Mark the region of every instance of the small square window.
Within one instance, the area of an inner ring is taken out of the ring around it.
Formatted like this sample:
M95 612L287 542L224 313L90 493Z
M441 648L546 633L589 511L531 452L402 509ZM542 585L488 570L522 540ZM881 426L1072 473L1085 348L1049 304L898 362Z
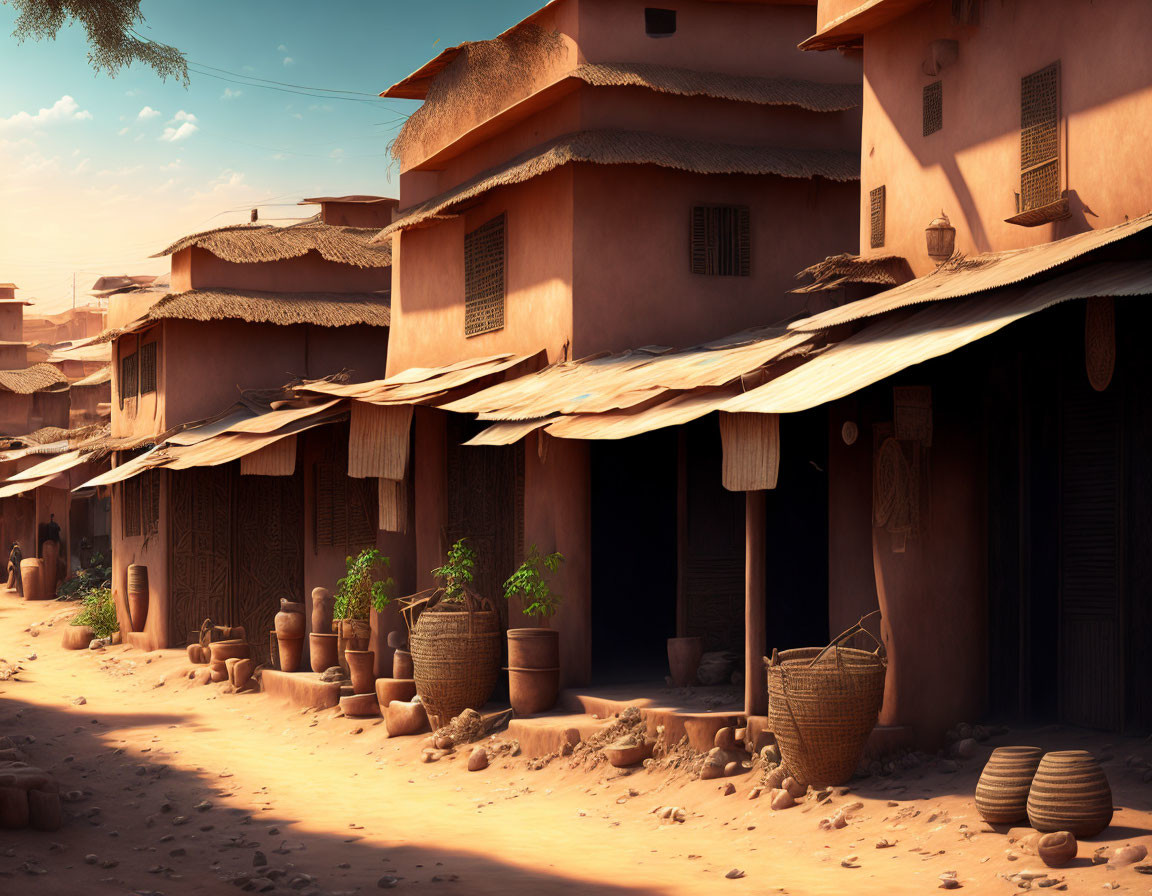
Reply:
M506 244L505 217L503 213L465 236L465 337L503 329L505 323L506 263L505 248Z
M645 8L645 20L646 34L651 37L667 37L675 34L677 27L677 15L676 10L659 8Z
M886 237L885 230L886 208L886 186L880 186L870 191L870 248L880 248L884 246Z
M120 379L118 385L119 406L123 409L125 400L137 398L139 383L138 376L139 368L138 363L139 359L137 352L121 358Z
M942 81L937 81L925 86L923 92L923 136L928 136L942 129Z
M750 209L744 206L697 206L692 209L690 244L690 263L692 273L717 276L750 276L751 241L750 236Z
M142 345L139 352L140 358L139 366L140 390L141 395L152 393L156 391L157 385L157 342L153 341Z

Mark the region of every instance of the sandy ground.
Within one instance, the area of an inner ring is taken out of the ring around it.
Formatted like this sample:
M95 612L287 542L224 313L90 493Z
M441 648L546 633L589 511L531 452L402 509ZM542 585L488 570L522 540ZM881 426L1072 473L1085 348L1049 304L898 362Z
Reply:
M735 778L736 792L725 797L719 784L664 772L573 769L564 758L533 771L524 758L497 761L483 772L466 771L467 748L433 765L419 762L422 738L387 739L381 723L288 709L259 694L224 694L224 685L197 686L187 680L188 661L173 650L150 655L119 645L103 652L62 650L58 623L33 636L28 628L59 616L67 604L30 604L0 596L0 658L23 667L15 679L0 683L0 733L18 742L31 762L55 773L64 791L83 791L66 809L72 817L60 832L0 831L0 894L211 894L243 892L233 879L270 874L280 894L376 893L382 882L399 891L470 894L735 894L923 893L940 887L940 874L953 871L968 892L1010 893L1018 887L1003 876L1034 868L1060 879L1065 892L1099 892L1108 885L1139 894L1152 892L1152 875L1090 863L1092 852L1101 845L1152 844L1152 787L1128 757L1152 758L1152 744L1055 729L1016 731L985 745L955 772L929 767L859 782L821 807L810 802L774 813L765 798L749 800L754 774ZM1000 742L1094 749L1115 758L1105 762L1118 808L1112 828L1081 848L1076 865L1057 872L1014 850L1007 831L991 829L978 818L971 796L985 756ZM845 829L821 831L819 819L856 800L864 804ZM666 804L688 810L683 824L660 823L650 810Z

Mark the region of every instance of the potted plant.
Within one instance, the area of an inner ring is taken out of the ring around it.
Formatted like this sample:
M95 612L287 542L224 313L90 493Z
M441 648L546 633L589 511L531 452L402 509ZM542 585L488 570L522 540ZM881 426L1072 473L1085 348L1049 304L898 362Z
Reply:
M371 609L382 610L390 603L395 581L387 574L391 560L375 548L367 548L354 558L350 556L346 558L346 576L338 581L333 612L334 619L338 621L338 649L345 667L352 676L354 692L358 694L370 692L374 653L367 649L371 631L369 617ZM357 685L369 685L368 690L358 690Z
M555 705L559 690L559 643L558 632L547 627L547 622L557 611L561 598L549 585L549 576L558 570L564 559L559 552L541 555L536 545L532 545L523 563L504 584L505 598L510 602L517 598L521 601L523 614L539 621L539 626L531 628L512 628L508 630L508 663L510 698L513 711L519 717L547 711Z
M87 649L94 638L109 638L120 629L111 588L107 585L90 587L82 596L83 608L64 631L62 642L65 649Z
M491 695L498 678L501 648L499 616L490 601L471 590L477 560L475 551L462 538L448 550L444 564L431 572L441 587L409 599L403 615L410 631L410 647L416 688L434 729L447 723L467 708L480 709Z

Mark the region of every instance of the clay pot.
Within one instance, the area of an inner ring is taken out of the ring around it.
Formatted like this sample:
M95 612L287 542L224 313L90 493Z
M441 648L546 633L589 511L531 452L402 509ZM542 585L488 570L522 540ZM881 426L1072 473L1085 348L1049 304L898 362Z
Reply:
M350 717L368 717L380 715L380 705L374 692L341 697L339 703L340 708L344 715Z
M413 667L411 654L408 650L395 649L393 656L392 678L397 679L409 679L413 678Z
M374 667L375 655L373 650L345 650L345 656L348 666L354 694L365 694L374 693Z
M406 630L395 630L388 633L387 638L387 646L393 649L405 649L407 645L408 639Z
M146 565L133 564L128 567L128 578L127 598L131 629L135 632L144 632L146 624L149 606L148 570Z
M228 680L237 691L243 690L250 684L256 664L252 658L229 658L225 662Z
M375 693L380 706L385 707L394 701L409 702L416 694L415 682L411 679L379 678L375 683Z
M226 660L234 658L249 658L251 649L247 642L235 639L212 642L209 646L210 652L210 672L212 681L219 682L227 680Z
M1027 814L1032 827L1041 832L1067 831L1079 839L1094 837L1109 826L1113 813L1112 793L1104 772L1089 752L1074 750L1048 753L1041 760L1031 786L1027 802Z
M299 671L305 631L304 604L281 599L281 609L276 615L274 621L281 671L292 673Z
M1041 748L1029 746L1004 746L994 750L981 775L975 790L975 803L980 816L992 824L1013 824L1027 818L1027 803L1029 790L1042 754Z
M703 642L701 637L680 637L678 638L669 638L667 642L667 650L672 682L675 687L687 687L695 684L697 680L697 673L703 653Z
M59 568L60 545L58 541L52 540L46 540L41 547L43 566L43 585L46 600L55 598Z
M603 752L613 767L624 768L636 765L651 757L655 741L647 738L642 744L629 746L621 746L611 745L603 748Z
M321 587L315 587L312 592L311 630L315 633L329 634L333 632L333 614L335 598L329 589Z
M62 637L62 645L64 649L73 650L81 650L86 649L95 637L95 632L89 625L72 625L64 626Z
M419 734L429 730L429 725L427 713L422 703L392 701L384 710L387 732L389 737L403 736Z
M20 566L23 585L23 598L27 601L44 599L43 588L43 565L41 560L37 558L29 558L21 561Z
M555 705L559 690L559 633L553 630L538 628L519 628L507 630L508 647L510 703L516 717L529 716L548 711Z
M370 623L366 620L355 619L351 620L339 620L339 635L346 643L345 650L366 650L371 634Z
M313 632L309 635L310 655L310 664L313 672L321 673L332 667L339 665L338 642L338 637L335 633L330 634Z
M1070 833L1066 831L1044 834L1038 841L1037 852L1042 861L1049 867L1063 867L1076 858L1078 849L1076 838Z

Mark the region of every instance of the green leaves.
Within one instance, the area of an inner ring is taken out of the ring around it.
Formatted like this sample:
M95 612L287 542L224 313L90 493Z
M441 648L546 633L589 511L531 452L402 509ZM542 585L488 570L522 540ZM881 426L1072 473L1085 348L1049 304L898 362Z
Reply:
M440 583L444 591L444 600L451 602L463 602L465 586L474 582L476 558L476 552L466 544L466 539L460 539L449 549L444 565L432 570L432 574Z
M391 602L395 585L394 579L386 575L390 565L390 558L381 554L377 548L364 549L357 557L346 556L346 576L338 581L334 609L334 618L339 620L368 619L370 608L380 612Z
M90 626L97 638L107 637L120 630L111 588L104 586L90 588L84 593L82 599L83 609L73 620L71 624L79 626L84 625Z
M504 584L505 598L510 601L518 596L523 601L523 611L526 615L544 619L553 616L557 610L562 596L553 592L548 583L548 574L556 572L565 558L558 552L545 555L540 554L536 545L532 545L524 562L508 579Z

